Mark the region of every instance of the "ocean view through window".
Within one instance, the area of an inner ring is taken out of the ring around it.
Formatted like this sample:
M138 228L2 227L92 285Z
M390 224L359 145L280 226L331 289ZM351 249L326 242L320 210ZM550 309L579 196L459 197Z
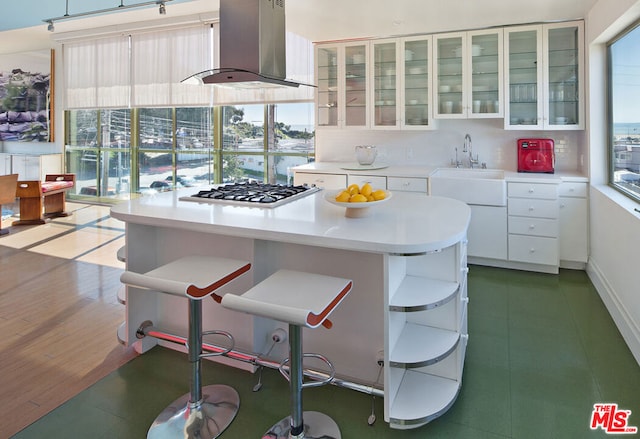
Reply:
M640 21L635 24L620 34L608 44L609 89L608 93L609 105L609 182L613 187L640 202L640 59L638 55L640 51Z

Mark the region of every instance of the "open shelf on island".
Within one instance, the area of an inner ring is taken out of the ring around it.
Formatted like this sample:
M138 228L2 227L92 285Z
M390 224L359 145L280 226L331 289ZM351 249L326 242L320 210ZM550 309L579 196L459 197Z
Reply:
M406 370L396 396L390 406L390 427L397 429L404 429L415 428L425 424L436 418L449 409L456 399L462 382L410 370ZM428 392L428 398L425 398L425 392Z
M390 311L408 312L414 312L428 310L445 304L456 296L459 286L458 282L447 281L439 280L421 276L406 275L390 301L389 308Z
M407 323L404 328L390 355L389 360L391 367L412 368L427 366L438 362L449 356L456 348L460 339L460 333L443 329L412 323Z

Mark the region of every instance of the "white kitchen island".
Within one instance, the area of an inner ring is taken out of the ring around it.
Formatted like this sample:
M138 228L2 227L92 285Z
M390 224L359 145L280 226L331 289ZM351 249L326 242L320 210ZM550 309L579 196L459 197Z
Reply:
M126 223L126 262L128 271L144 272L186 255L213 255L252 261L252 270L223 289L222 294L240 294L282 267L354 279L354 289L332 316L333 328L304 332L304 351L323 353L335 364L337 376L358 383L380 387L384 384L385 419L393 428L413 428L424 424L445 412L455 400L460 388L467 336L466 315L466 234L470 218L470 209L466 204L452 199L396 192L387 202L373 207L370 216L363 218L346 218L344 208L329 204L321 191L273 208L243 206L182 201L180 197L198 192L191 189L149 196L114 206L111 211L112 216ZM126 296L126 319L122 336L128 345L136 343L140 353L159 343L150 336L138 341L136 331L142 322L149 320L158 328L181 335L187 335L187 300L179 297L129 287ZM203 302L203 329L226 329L235 336L237 350L265 354L271 346L271 335L276 328L287 328L283 323L226 310L212 300ZM276 345L269 355L277 361L287 355L286 343ZM384 382L375 383L379 373L378 360L384 358ZM226 364L247 368L247 364L221 358Z

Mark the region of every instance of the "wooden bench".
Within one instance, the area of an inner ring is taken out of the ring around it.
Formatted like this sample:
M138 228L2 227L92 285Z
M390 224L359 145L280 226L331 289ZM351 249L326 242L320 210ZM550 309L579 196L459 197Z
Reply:
M37 180L25 181L18 181L17 184L16 196L20 198L20 220L13 222L12 225L23 225L44 224L48 218L69 216L70 214L65 211L66 191L74 187L75 183L75 174L51 174L45 176L45 181L41 182Z
M15 203L16 193L16 186L18 174L12 174L8 175L0 176L0 212L3 204ZM9 230L3 229L0 221L0 236L7 234Z

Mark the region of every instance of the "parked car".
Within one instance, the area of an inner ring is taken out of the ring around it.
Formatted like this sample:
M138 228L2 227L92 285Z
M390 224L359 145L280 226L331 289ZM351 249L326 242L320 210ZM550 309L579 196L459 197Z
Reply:
M196 186L196 182L194 178L192 177L187 176L183 175L180 175L176 177L176 186L179 187L181 186L186 187L191 187ZM166 177L165 181L172 182L173 180L173 176L169 175L171 176Z
M154 190L159 192L170 191L172 190L172 186L171 183L165 180L158 180L152 182L149 187Z

